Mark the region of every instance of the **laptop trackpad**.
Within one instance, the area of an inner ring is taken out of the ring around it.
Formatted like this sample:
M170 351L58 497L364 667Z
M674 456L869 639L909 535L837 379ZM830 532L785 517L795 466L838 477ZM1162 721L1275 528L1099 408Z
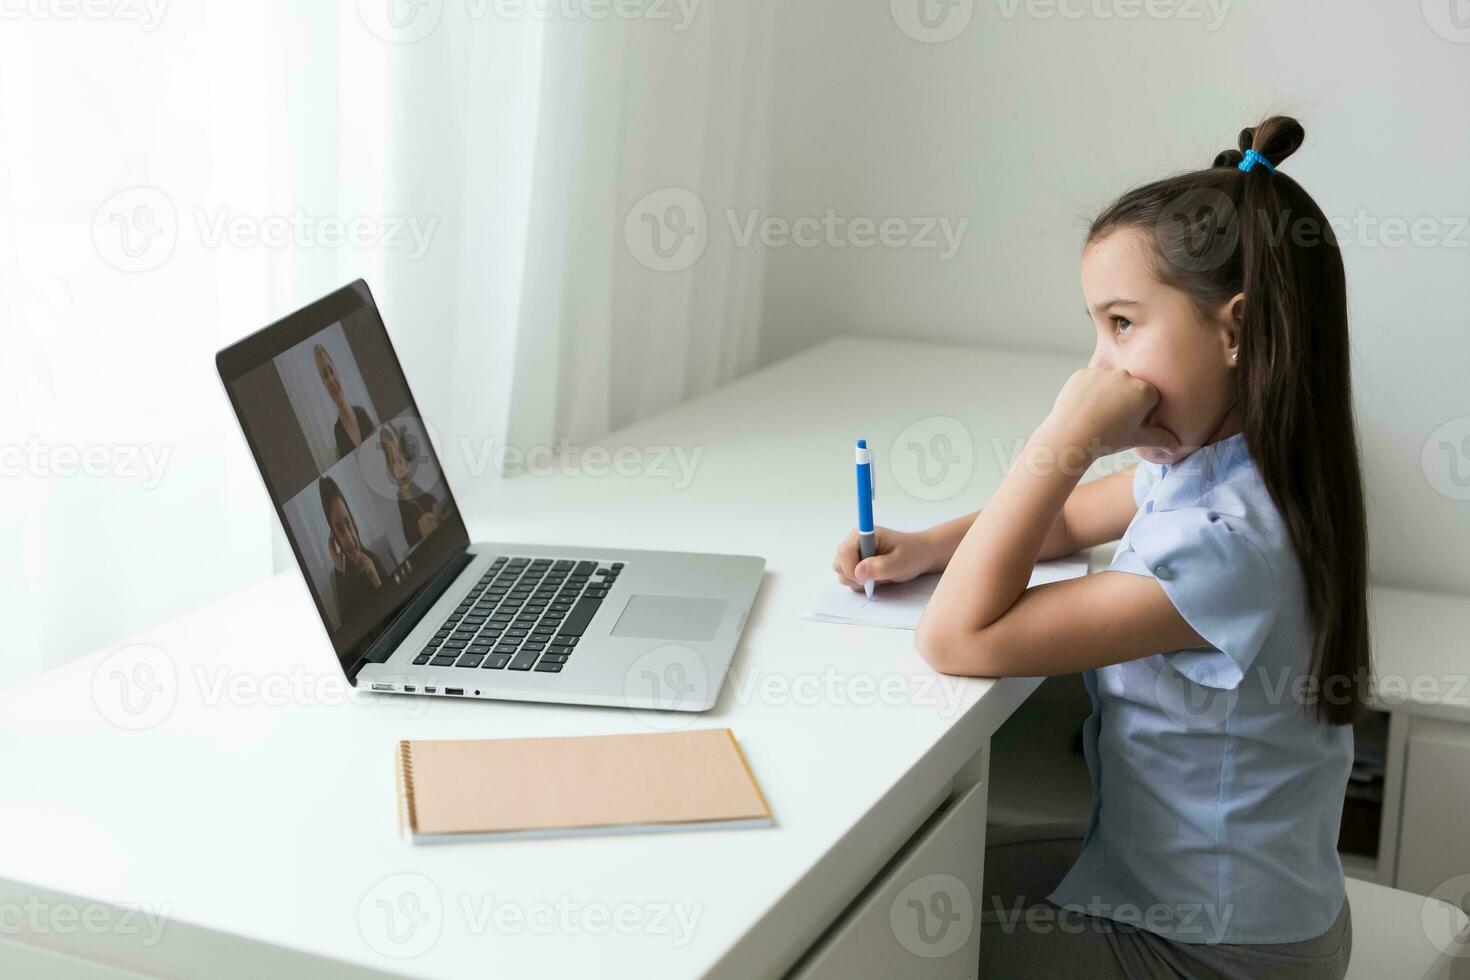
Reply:
M629 599L611 632L613 636L694 641L712 640L716 635L723 619L727 602L722 599L636 594Z

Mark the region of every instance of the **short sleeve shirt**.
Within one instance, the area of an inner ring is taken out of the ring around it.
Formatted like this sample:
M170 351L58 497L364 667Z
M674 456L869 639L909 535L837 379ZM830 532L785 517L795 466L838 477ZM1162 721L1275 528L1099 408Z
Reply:
M1319 723L1302 703L1301 692L1310 675L1311 631L1301 570L1283 523L1240 434L1202 448L1171 466L1142 462L1134 478L1137 509L1109 570L1153 577L1207 647L1168 652L1085 672L1093 710L1084 727L1083 746L1093 785L1093 808L1078 860L1048 898L1056 905L1135 924L1176 941L1202 943L1286 943L1317 937L1333 924L1344 900L1343 870L1335 847L1353 749L1351 727Z

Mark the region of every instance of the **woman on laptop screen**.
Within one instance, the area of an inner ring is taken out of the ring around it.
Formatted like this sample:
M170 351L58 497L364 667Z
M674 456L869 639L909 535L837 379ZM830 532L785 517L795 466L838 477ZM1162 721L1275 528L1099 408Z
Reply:
M337 409L338 417L334 427L334 432L338 459L345 458L357 446L367 439L375 425L371 415L362 407L348 404L344 393L342 381L332 358L323 344L318 343L313 351L318 373L324 387Z
M342 629L361 622L370 614L373 597L388 576L380 559L362 544L355 519L339 486L331 477L323 477L319 482L319 493L324 514L331 528L328 542L333 561L333 588L338 601Z
M432 494L419 488L413 479L418 459L418 447L413 435L400 425L389 422L379 430L379 443L388 473L394 483L398 496L397 501L403 532L410 549L430 535L439 525L437 502Z

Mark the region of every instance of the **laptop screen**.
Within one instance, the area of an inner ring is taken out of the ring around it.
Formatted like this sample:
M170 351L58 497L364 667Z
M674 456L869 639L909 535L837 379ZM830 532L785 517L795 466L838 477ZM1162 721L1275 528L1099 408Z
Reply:
M467 547L468 537L421 416L368 288L360 280L220 352L216 363L295 556L344 669L349 669L413 594Z

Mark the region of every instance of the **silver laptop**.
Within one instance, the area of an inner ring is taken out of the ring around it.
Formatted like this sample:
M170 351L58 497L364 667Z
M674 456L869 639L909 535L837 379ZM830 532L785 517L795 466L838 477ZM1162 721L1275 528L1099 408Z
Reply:
M765 559L752 556L703 554L492 542L472 543L368 287L361 279L219 352L216 359L220 375L348 681L384 693L554 702L687 711L706 711L717 698L761 580Z

